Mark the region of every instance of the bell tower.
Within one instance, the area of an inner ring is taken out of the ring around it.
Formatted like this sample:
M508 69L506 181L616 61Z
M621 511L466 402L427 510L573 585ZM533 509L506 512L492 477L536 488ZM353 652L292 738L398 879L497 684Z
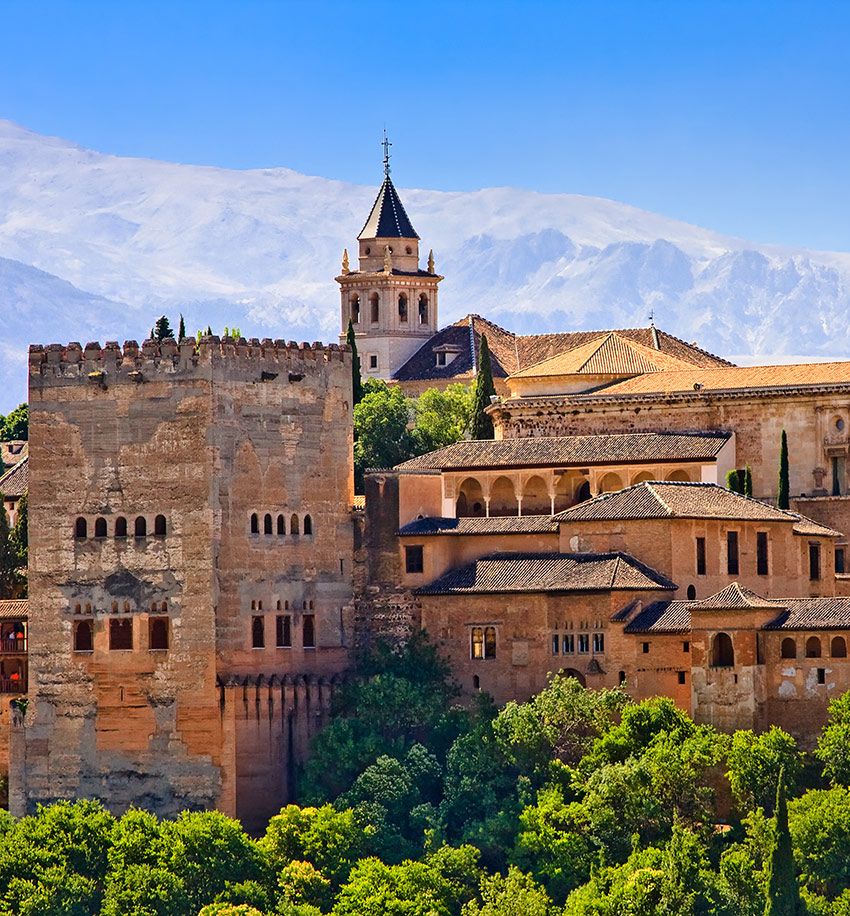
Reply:
M345 342L350 319L354 328L364 378L392 379L394 374L438 329L438 284L443 278L435 273L433 251L429 254L427 270L419 269L419 237L413 227L390 177L389 144L385 132L383 141L384 155L384 179L368 218L358 237L359 263L356 270L351 269L347 248L343 255L341 274L336 277L341 293L341 342Z

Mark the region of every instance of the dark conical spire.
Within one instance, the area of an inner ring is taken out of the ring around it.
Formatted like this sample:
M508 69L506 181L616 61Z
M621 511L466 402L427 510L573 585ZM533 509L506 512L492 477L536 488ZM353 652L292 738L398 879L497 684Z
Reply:
M384 238L396 238L419 239L407 215L403 205L389 175L387 173L369 216L358 238L358 240Z

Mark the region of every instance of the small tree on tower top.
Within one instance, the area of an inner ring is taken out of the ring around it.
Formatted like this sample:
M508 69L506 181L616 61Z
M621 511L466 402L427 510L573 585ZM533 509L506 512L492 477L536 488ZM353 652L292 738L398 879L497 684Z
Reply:
M485 412L491 403L491 397L496 394L492 373L491 359L486 336L482 334L480 344L474 399L471 435L473 439L494 439L494 429L491 417Z
M186 336L186 330L184 318L181 312L179 321L178 340L183 340Z
M781 435L780 460L779 472L778 503L779 508L784 509L789 509L790 505L789 461L788 451L787 436L786 432L783 428Z
M154 338L159 341L161 341L167 338L173 338L173 332L168 318L163 314L156 322L153 331Z

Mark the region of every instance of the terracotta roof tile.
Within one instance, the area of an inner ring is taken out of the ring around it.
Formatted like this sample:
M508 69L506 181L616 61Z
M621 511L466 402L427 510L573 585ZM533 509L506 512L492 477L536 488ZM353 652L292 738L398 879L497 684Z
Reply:
M710 483L664 482L649 481L637 484L619 491L603 494L565 510L554 517L563 522L594 520L610 520L672 518L715 518L719 519L798 522L798 516Z
M28 599L18 599L16 600L0 600L0 620L26 620L28 613Z
M685 633L691 630L691 620L690 607L692 602L678 600L653 602L644 609L624 628L624 632L636 634L643 633Z
M555 553L501 553L483 557L471 563L447 572L432 583L417 590L419 594L499 593L524 592L570 592L628 590L674 590L675 585L659 573L624 553L559 554Z
M716 593L706 598L691 602L690 606L691 610L738 609L772 609L777 607L777 601L762 597L750 589L740 585L736 580Z
M730 433L711 432L707 433L645 433L552 437L535 437L495 440L464 440L397 465L399 471L441 470L494 467L527 467L560 466L636 462L692 460L713 460L731 437Z
M0 493L7 497L15 497L19 498L26 494L28 489L28 455L14 465L0 477Z
M800 598L782 599L776 603L785 608L775 618L765 625L764 629L775 630L850 629L850 597L818 597L816 598Z
M398 536L457 535L479 535L525 533L558 533L559 523L551 515L527 515L522 516L480 517L455 518L445 517L427 517L410 522L398 531Z

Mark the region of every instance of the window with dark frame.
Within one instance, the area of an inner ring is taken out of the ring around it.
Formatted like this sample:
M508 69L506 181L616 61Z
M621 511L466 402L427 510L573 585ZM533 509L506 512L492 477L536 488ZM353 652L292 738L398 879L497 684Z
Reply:
M149 617L149 649L154 650L167 650L169 647L169 621L168 617Z
M110 650L131 650L133 647L133 623L132 618L112 618L109 622L109 646Z
M405 547L405 571L410 574L422 573L424 569L424 550L422 545L410 545Z
M564 634L562 637L562 655L571 655L575 654L575 639L574 634Z
M765 532L757 532L757 574L763 576L767 576L769 572L768 549L768 534Z
M706 575L706 541L705 537L696 537L696 575Z
M813 582L821 579L821 556L819 543L809 543L809 579Z
M727 573L730 575L739 575L739 566L738 531L727 531Z
M302 622L302 644L304 648L315 648L316 644L315 625L315 616L312 614L304 614Z
M835 573L845 573L845 548L841 547L835 549Z
M276 620L276 647L290 648L292 645L291 615L277 615Z
M481 660L492 659L496 657L496 631L494 626L473 626L470 631L470 654L472 659L477 659Z
M252 637L252 648L256 649L265 647L264 620L263 616L254 616L252 619L251 631Z

